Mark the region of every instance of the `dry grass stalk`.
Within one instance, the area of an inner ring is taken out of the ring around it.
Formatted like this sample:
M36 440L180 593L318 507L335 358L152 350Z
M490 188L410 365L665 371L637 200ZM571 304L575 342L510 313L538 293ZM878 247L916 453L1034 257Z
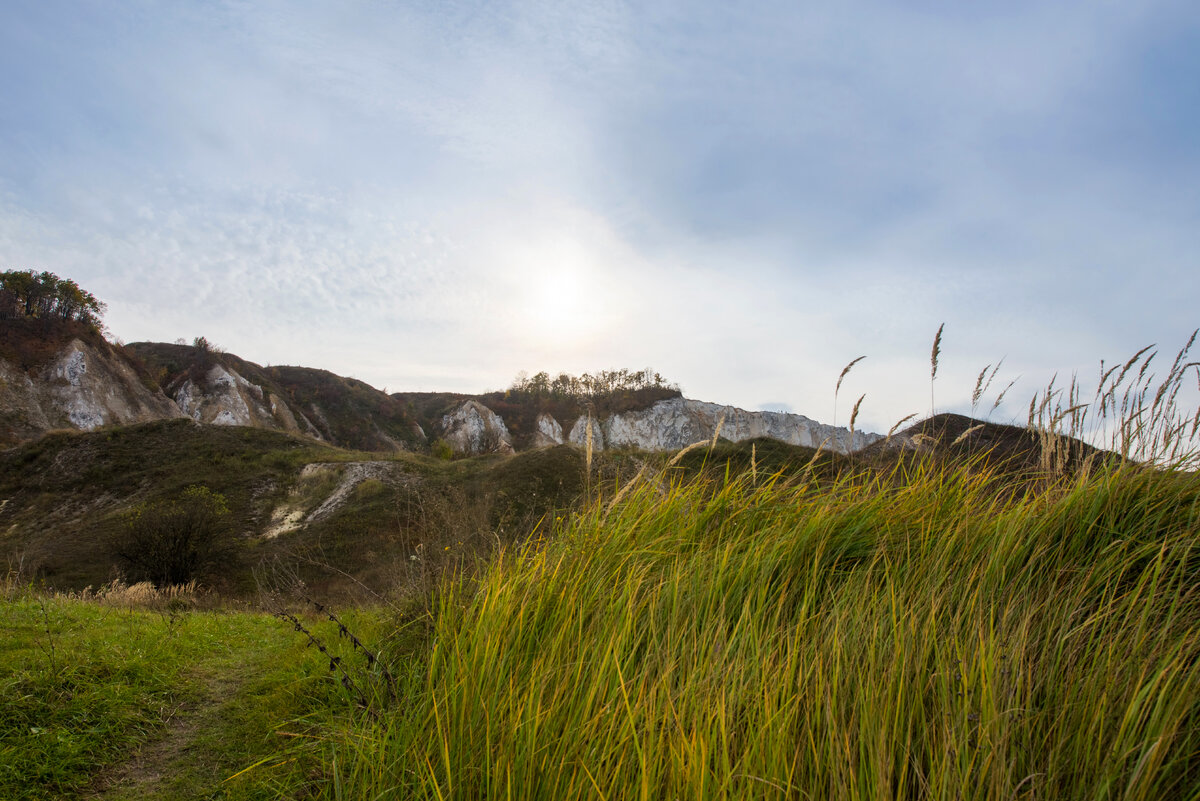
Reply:
M585 436L585 479L586 491L590 497L591 491L591 483L594 439L593 430L593 420L590 407L589 407Z
M586 469L590 477L592 463L594 439L593 430L593 420L589 409L586 427L585 446L585 451Z
M898 429L905 423L913 419L917 416L917 413L912 413L907 415L896 422L887 433L884 441L889 441Z
M835 387L835 397L837 396L843 381L846 376L856 364L867 357L863 355L854 359L843 368L837 380Z
M1042 447L1042 468L1051 475L1060 472L1071 455L1070 442L1082 440L1131 460L1161 465L1188 466L1200 462L1200 413L1182 409L1180 403L1185 381L1190 372L1195 371L1200 392L1200 362L1188 361L1188 355L1199 333L1195 331L1179 351L1162 379L1150 368L1158 354L1153 345L1141 349L1125 362L1110 366L1101 361L1098 382L1089 402L1085 402L1079 380L1074 375L1067 387L1057 387L1058 376L1054 376L1042 392L1030 400L1026 426L1035 433Z
M1012 380L996 398L989 412L989 417L1001 404L1004 398L1019 379L1019 377Z
M927 442L931 446L936 445L936 439L933 437L923 433L916 433L911 438L912 442L919 447Z
M977 378L972 394L972 416L974 416L974 411L978 404L985 390L985 382L991 365L989 364L982 369Z
M671 467L678 463L684 455L693 450L710 444L710 440L703 440L691 444L682 449L667 463L666 467Z
M934 415L936 408L934 394L934 381L935 381L940 359L941 342L944 328L944 321L939 327L935 336L931 352L931 407L930 416Z
M804 468L803 473L806 475L810 474L813 467L820 456L825 445L830 441L828 437L820 443L812 456Z
M975 417L975 411L979 403L986 394L993 382L998 372L1004 361L1003 357L995 366L989 365L984 367L977 378L972 396L972 417ZM999 404L998 400L995 405Z
M629 491L634 486L643 479L647 469L647 465L643 464L636 475L623 486L619 490L609 503L605 507L604 515L606 518L612 510Z
M119 578L95 590L90 586L78 591L53 593L54 597L65 600L76 600L95 603L107 606L117 606L131 608L154 609L181 604L188 606L196 606L208 593L193 580L185 584L156 587L152 582L144 581L129 585Z
M974 433L984 427L982 423L973 426L967 429L957 436L951 445L956 445L970 437Z
M716 446L726 416L726 412L723 410L721 415L719 418L715 428L711 442L710 449Z
M865 399L865 392L856 402L853 407L849 423L849 442L847 443L846 450L848 453L853 450L854 442L853 436L855 431L855 425L862 401Z
M931 380L936 379L936 375L939 364L940 354L940 346L945 324L943 321L936 333L931 352Z
M844 379L854 366L867 357L863 355L854 359L845 366L840 373L835 385L835 399L832 425L836 426L837 402L840 389Z

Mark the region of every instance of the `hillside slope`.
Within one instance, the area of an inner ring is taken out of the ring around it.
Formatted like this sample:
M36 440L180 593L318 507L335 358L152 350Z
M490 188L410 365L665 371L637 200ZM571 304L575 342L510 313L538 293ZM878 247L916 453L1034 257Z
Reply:
M187 415L200 422L251 426L307 435L344 447L370 451L406 450L424 447L424 436L405 403L356 379L343 377L324 370L301 367L263 367L232 354L220 352L204 346L138 342L125 347L143 361L167 393Z
M117 346L108 343L92 326L68 321L21 318L0 321L0 448L36 438L53 429L91 430L108 425L122 425L183 416L179 408L161 392L153 380Z
M220 498L234 550L195 576L205 584L239 596L255 591L255 567L284 561L314 589L337 593L367 586L379 592L418 584L452 564L490 552L498 542L526 536L544 522L573 508L585 490L583 454L565 447L450 462L403 452L380 455L346 450L297 435L251 427L214 425L178 418L87 433L57 432L0 453L0 566L61 589L74 589L106 583L127 569L111 546L128 524L130 512L176 502L197 486Z

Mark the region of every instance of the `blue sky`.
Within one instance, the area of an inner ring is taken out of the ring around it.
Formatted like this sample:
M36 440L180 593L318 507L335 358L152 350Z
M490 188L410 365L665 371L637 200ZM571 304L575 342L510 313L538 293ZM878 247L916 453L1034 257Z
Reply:
M1200 321L1200 6L1189 2L939 3L309 2L40 2L7 3L0 12L0 258L6 268L47 269L75 279L108 302L110 331L126 341L206 337L252 362L323 367L393 390L479 391L505 386L517 372L652 366L700 399L833 417L833 385L843 364L866 353L841 390L850 400L866 392L861 420L877 430L929 405L929 349L938 324L945 323L938 406L962 407L982 366L1006 358L998 383L1022 377L997 419L1020 417L1029 397L1056 372L1092 379L1100 359L1117 360L1154 341L1173 354Z

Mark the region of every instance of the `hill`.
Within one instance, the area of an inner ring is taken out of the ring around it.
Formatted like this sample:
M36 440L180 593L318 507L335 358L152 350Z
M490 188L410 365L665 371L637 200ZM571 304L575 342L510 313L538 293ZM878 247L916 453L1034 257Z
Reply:
M365 586L381 592L398 586L415 587L454 564L490 552L499 542L527 537L543 521L565 513L580 501L585 483L582 453L565 447L450 462L401 452L385 456L337 448L299 435L249 427L203 424L188 420L166 420L88 433L57 432L0 454L0 557L15 570L63 590L102 585L130 568L115 555L112 542L128 527L130 512L176 504L194 486L220 497L233 549L194 577L234 595L254 593L254 568L284 560L314 588L340 595Z
M989 469L1007 475L1072 474L1105 461L1120 462L1119 457L1110 452L1101 450L1073 437L1047 433L1024 427L994 423L958 414L942 413L918 422L889 437L875 441L858 452L857 456L867 462L885 464L899 460L923 464L933 461L986 465Z
M652 370L605 370L579 375L521 374L507 390L474 395L382 392L359 380L300 366L265 367L218 349L201 336L190 345L144 342L124 346L106 341L101 320L106 305L73 282L48 272L4 271L0 281L0 447L28 441L60 427L88 431L107 426L185 417L204 423L253 427L309 436L340 447L376 452L415 451L464 456L573 444L595 450L613 446L658 451L678 449L723 430L727 438L737 440L766 436L797 444L852 452L876 437L826 426L799 415L749 411L684 398L679 388Z
M314 368L283 366L264 367L234 355L216 350L202 339L191 345L140 342L127 345L125 350L143 362L167 395L188 414L199 421L256 426L306 434L338 446L367 451L411 450L423 447L426 440L406 402L359 381Z
M54 429L91 429L105 425L121 425L182 416L178 408L160 392L156 382L141 363L130 358L120 346L109 343L95 326L84 321L49 318L20 317L0 319L0 448L28 441Z
M1001 462L1024 477L1037 476L1043 456L1038 440L1019 429L995 426L968 451L956 439L980 423L943 415L907 430L903 437L923 443L920 451L891 443L848 456L764 437L692 449L680 457L622 449L594 453L590 481L583 450L566 445L448 461L402 450L386 454L348 450L293 433L174 419L84 433L57 432L0 454L0 558L25 574L65 590L100 585L119 575L136 579L113 545L128 527L131 511L171 507L196 486L220 498L233 548L194 577L233 596L256 592L254 568L281 564L312 587L333 594L416 591L444 571L490 555L499 545L524 539L572 515L599 496L614 493L636 476L667 468L674 477L754 474L758 481L833 480L852 475L890 475L904 458L939 458L949 470L975 459L991 441ZM940 438L920 439L921 431L940 431Z

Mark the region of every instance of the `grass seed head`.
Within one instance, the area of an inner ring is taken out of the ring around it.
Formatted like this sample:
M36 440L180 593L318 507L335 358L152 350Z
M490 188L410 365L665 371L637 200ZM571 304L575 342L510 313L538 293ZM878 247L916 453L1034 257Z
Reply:
M942 323L936 333L931 352L931 380L937 379L936 378L940 358L941 342L945 323Z

